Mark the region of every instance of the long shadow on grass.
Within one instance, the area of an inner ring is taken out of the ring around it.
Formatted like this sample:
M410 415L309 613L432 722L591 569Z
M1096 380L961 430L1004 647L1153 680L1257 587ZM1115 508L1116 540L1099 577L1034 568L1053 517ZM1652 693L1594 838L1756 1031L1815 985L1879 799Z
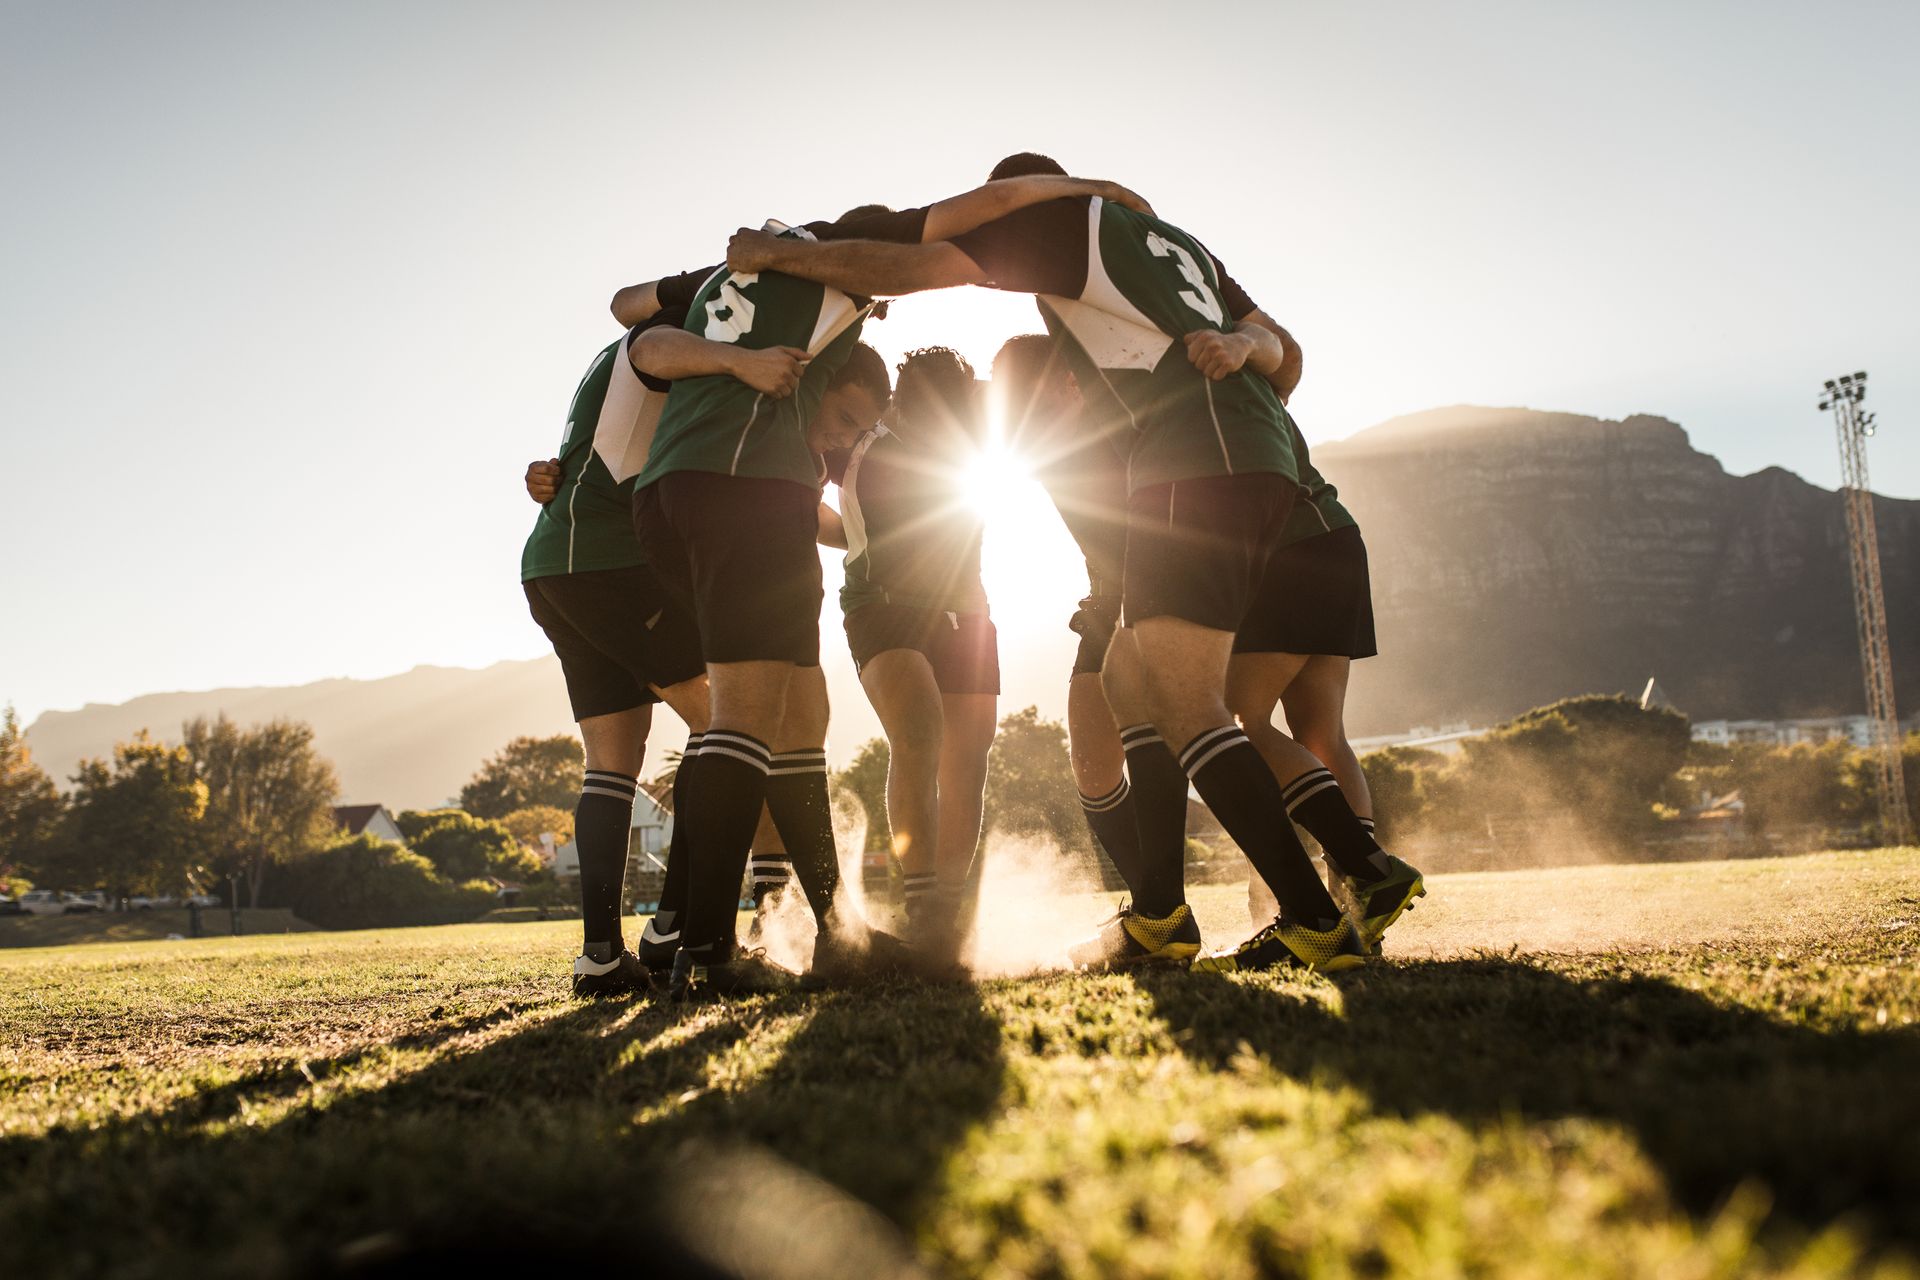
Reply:
M92 1129L0 1141L0 1235L24 1245L24 1274L231 1273L254 1275L398 1273L429 1262L524 1268L645 1263L656 1274L702 1274L657 1212L663 1177L701 1153L748 1146L766 1149L903 1222L931 1195L955 1145L998 1101L1003 1075L999 1030L970 986L850 992L707 1010L588 1004L502 1028L477 1048L458 1047L385 1085L327 1091L331 1081L350 1082L365 1052L264 1073L163 1110ZM409 1037L431 1048L466 1026ZM32 1227L59 1221L57 1235Z
M1692 1212L1707 1214L1741 1183L1756 1179L1771 1191L1777 1215L1810 1229L1852 1215L1887 1242L1920 1247L1920 1146L1913 1137L1911 1089L1920 1076L1920 1034L1905 1028L1888 1032L1818 1031L1787 1025L1757 1012L1715 1003L1670 982L1645 976L1575 981L1519 961L1476 959L1402 964L1342 980L1344 1013L1336 1013L1291 986L1187 973L1140 974L1137 980L1188 1055L1217 1069L1249 1049L1288 1075L1347 1083L1367 1091L1375 1107L1389 1114L1443 1113L1476 1124L1516 1114L1527 1119L1585 1116L1624 1124L1663 1171L1676 1198Z

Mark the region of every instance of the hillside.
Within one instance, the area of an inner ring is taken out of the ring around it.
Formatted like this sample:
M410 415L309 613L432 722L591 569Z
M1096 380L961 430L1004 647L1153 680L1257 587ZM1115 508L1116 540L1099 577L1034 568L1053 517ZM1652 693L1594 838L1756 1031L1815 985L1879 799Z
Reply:
M1349 725L1356 736L1461 720L1485 724L1568 694L1638 690L1655 674L1676 705L1696 718L1835 714L1862 706L1840 498L1778 468L1736 477L1693 447L1678 424L1648 415L1617 421L1523 409L1452 407L1392 420L1314 451L1367 531L1383 655L1356 668ZM184 718L223 710L245 722L286 714L313 722L321 750L338 764L346 800L404 806L435 805L454 793L482 757L516 734L561 732L571 727L556 661L549 658L470 670L424 667L381 680L328 680L302 686L149 695L121 705L42 714L29 729L36 756L58 778L142 727L173 737ZM1920 706L1920 502L1876 499L1901 706ZM1047 714L1062 714L1054 651L1066 643L1051 613L1042 620L1001 616L1006 711L1037 702ZM828 667L836 710L835 764L875 730L827 608ZM677 724L663 715L659 749L678 745Z
M336 764L345 802L384 803L394 808L432 806L450 798L483 757L516 735L568 732L572 724L557 661L551 658L499 663L480 670L421 666L395 676L371 680L331 679L293 687L266 687L147 695L118 705L91 704L75 712L48 711L35 720L28 732L37 760L55 778L65 780L83 756L100 755L143 728L175 741L184 720L223 711L244 724L287 715L313 724L319 750Z
M1396 419L1314 451L1365 529L1372 559L1382 655L1356 672L1350 727L1360 735L1455 719L1485 723L1573 692L1636 691L1655 674L1675 704L1697 718L1822 715L1858 711L1862 702L1842 509L1839 497L1777 467L1738 477L1692 446L1681 426L1651 415L1616 421L1527 410L1456 407ZM1912 707L1920 692L1920 502L1875 498L1901 705Z

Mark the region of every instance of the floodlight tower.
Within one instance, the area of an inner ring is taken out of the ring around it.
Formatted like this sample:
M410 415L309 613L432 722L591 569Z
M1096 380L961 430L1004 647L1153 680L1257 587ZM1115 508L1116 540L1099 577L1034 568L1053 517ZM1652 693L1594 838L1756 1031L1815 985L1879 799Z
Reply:
M1877 774L1880 838L1888 845L1912 843L1913 829L1904 783L1887 622L1865 448L1866 439L1875 432L1874 415L1861 410L1868 375L1862 371L1827 381L1819 408L1833 412L1841 460L1841 488L1847 524L1852 583L1869 724L1869 747Z

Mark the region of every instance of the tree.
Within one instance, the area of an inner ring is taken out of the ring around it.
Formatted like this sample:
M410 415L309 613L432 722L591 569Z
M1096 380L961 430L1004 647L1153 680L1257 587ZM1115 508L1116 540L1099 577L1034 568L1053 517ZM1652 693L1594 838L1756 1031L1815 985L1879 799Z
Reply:
M1418 828L1425 817L1435 777L1446 766L1446 757L1435 751L1417 747L1393 746L1370 753L1361 759L1361 764L1372 800L1379 838L1389 844L1399 837Z
M428 860L402 847L365 834L337 841L289 865L276 881L276 895L302 919L327 928L360 928L449 923L474 919L497 904L493 888L484 882L453 883L437 874Z
M74 778L74 792L50 877L71 886L101 886L116 895L178 888L200 863L205 851L201 822L209 794L185 748L153 741L143 729L132 741L115 746L112 761L83 760Z
M34 868L48 849L65 807L52 779L36 763L20 729L16 712L8 705L0 719L0 879Z
M518 809L541 805L570 809L577 801L584 775L584 750L575 736L563 734L545 738L521 737L513 739L499 753L488 759L460 792L460 808L479 818L498 819Z
M883 738L873 738L863 745L847 768L836 773L833 779L834 788L851 793L859 802L867 817L865 853L881 853L890 849L890 833L886 800L886 782L890 759L889 743Z
M543 834L552 833L557 844L563 844L571 840L574 834L574 816L568 811L551 805L536 805L517 810L497 820L524 845L538 848Z
M428 860L438 874L449 881L461 882L491 876L504 880L523 881L542 871L541 861L502 824L455 808L429 811L403 811L396 820L407 840L407 847Z
M237 877L245 883L250 907L259 907L262 883L270 867L281 866L331 840L333 832L331 810L339 789L333 766L315 751L313 729L304 722L281 718L243 730L223 713L212 721L200 716L183 726L184 746L209 794L205 822L211 872L220 878Z
M1090 840L1071 767L1066 731L1060 722L1040 719L1036 706L1003 717L989 757L985 809L985 828L1012 834L1040 834L1050 838L1064 851L1088 851Z

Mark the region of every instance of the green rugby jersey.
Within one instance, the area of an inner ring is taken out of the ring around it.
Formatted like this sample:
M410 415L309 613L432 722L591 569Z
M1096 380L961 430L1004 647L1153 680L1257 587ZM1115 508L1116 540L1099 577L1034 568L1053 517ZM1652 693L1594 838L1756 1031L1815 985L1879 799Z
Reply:
M818 463L806 440L806 430L830 382L848 359L873 304L825 286L777 272L738 273L717 267L696 292L683 327L708 339L758 349L789 345L812 355L797 390L786 399L772 400L736 379L722 375L677 379L661 414L638 485L642 488L670 472L691 470L746 477L782 479L819 488ZM834 224L814 223L799 229L769 221L766 229L804 238L860 237L918 244L927 211L921 208Z
M1132 489L1204 476L1270 472L1297 480L1294 453L1280 400L1265 379L1246 369L1216 384L1189 361L1182 338L1195 330L1232 331L1236 319L1256 309L1197 240L1171 224L1091 196L1038 204L953 239L1000 288L1034 293L1049 331L1059 342L1086 396L1123 417L1133 428L1129 482Z
M1329 532L1356 525L1357 521L1339 501L1336 487L1322 475L1312 463L1308 445L1289 413L1286 420L1292 437L1298 467L1301 492L1281 536L1279 545L1289 545Z
M593 443L604 414L611 411L609 389L617 377L628 383L639 380L626 358L628 342L646 326L640 326L600 351L575 390L558 454L563 474L556 498L541 507L523 550L521 571L522 581L577 572L634 567L646 563L633 528L631 507L632 481L617 482ZM679 319L676 313L657 318L669 323Z
M841 509L848 545L841 599L843 613L874 602L951 612L985 613L989 608L980 573L984 519L967 505L951 466L919 450L885 426L876 426L855 444L840 475Z

